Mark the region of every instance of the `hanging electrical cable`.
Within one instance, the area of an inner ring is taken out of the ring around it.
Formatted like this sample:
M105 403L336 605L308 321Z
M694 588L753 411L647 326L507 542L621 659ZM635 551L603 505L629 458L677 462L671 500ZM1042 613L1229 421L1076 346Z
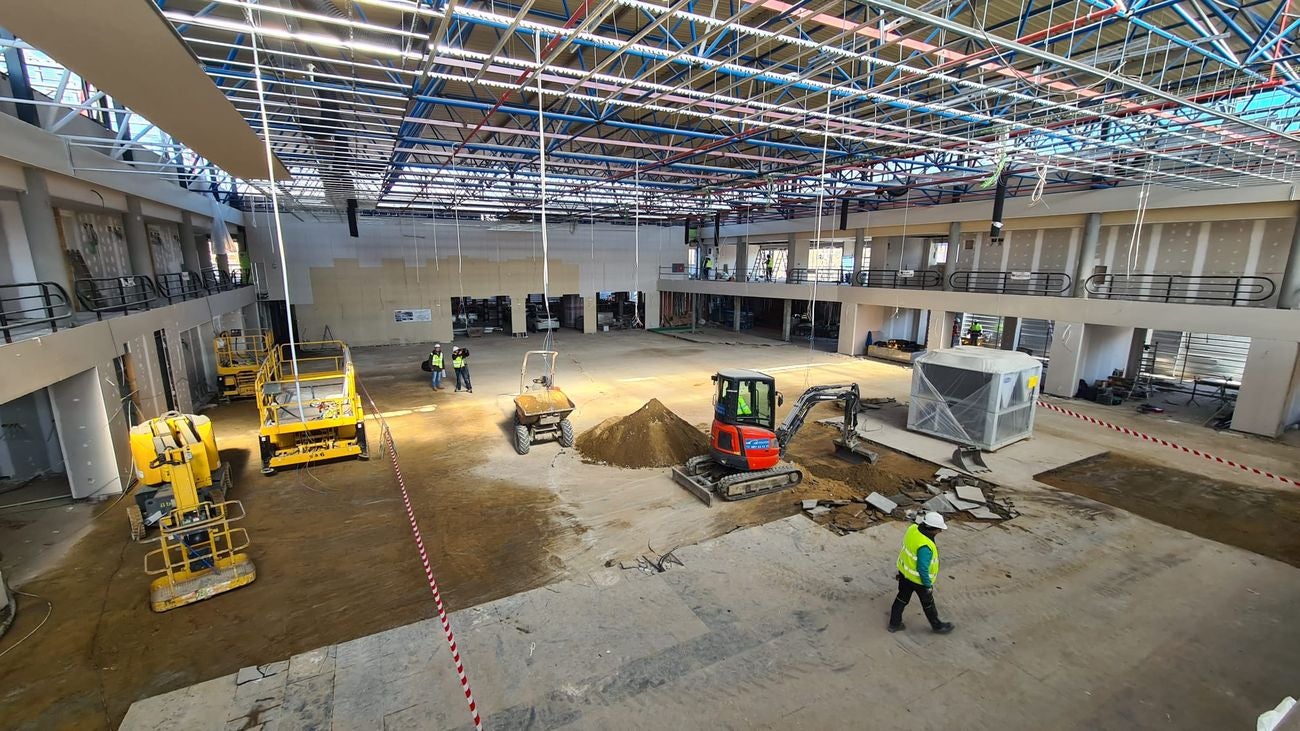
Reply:
M253 55L255 83L268 176L274 234L278 245L279 257L285 301L285 315L292 370L295 386L295 399L301 402L302 392L299 374L296 334L292 314L292 303L288 279L288 270L286 258L277 184L275 177L275 161L272 148L258 38L258 25L254 22L251 9L245 6L245 15L250 31L250 43ZM302 424L306 426L306 414L300 403L297 411Z
M813 242L820 250L822 242L822 226L824 201L827 187L826 174L829 141L830 137L829 121L826 121L826 128L823 132L823 144L821 154L818 196L817 195L815 234ZM819 270L810 266L805 270L810 276L811 282L809 308L809 351L815 350L817 289L819 276ZM805 371L805 385L807 385L810 375L811 364ZM828 90L827 95L828 110L831 103L831 96ZM812 264L810 251L808 264Z
M547 225L548 206L547 201L547 166L544 101L542 85L541 49L540 32L534 30L534 48L538 72L535 76L537 94L538 122L540 206L543 265L543 304L546 317L546 335L544 339L544 350L553 350L554 332L549 304L549 247Z
M640 199L639 174L639 159L634 164L634 276L633 291L637 296L637 300L634 304L634 328L640 328L644 326L640 318L640 287L639 266Z

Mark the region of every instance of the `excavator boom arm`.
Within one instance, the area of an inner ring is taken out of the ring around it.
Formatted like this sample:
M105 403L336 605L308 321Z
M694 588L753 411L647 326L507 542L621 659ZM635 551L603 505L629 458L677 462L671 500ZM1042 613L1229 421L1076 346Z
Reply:
M823 385L811 387L801 395L783 421L776 429L776 434L781 456L785 455L788 445L804 424L808 415L813 407L820 403L834 401L844 401L844 413L843 436L846 441L852 440L856 433L860 392L857 384Z

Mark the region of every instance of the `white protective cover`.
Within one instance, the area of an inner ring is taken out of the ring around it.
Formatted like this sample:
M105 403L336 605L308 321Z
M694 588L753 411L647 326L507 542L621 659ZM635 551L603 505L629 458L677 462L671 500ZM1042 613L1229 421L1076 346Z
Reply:
M1034 406L1041 378L1042 363L1027 354L974 346L961 346L954 348L928 351L915 359L908 423L909 429L990 451L1032 435Z

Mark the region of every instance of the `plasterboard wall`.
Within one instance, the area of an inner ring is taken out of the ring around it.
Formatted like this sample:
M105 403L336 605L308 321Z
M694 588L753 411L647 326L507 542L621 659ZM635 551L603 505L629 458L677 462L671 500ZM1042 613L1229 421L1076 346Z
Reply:
M388 218L362 218L358 238L351 238L343 221L301 221L282 219L290 294L303 339L320 338L327 325L334 336L355 345L391 344L451 339L451 297L477 298L504 295L519 298L543 292L542 238L539 225L501 224ZM660 268L688 261L681 228L642 226L639 232L628 226L559 224L548 228L549 294L594 296L597 291L638 291L654 294ZM271 241L271 227L259 222L259 227L247 229L251 259L264 264L272 299L284 298L279 256ZM433 322L395 322L394 309L430 309ZM647 296L647 320L658 323L657 297Z

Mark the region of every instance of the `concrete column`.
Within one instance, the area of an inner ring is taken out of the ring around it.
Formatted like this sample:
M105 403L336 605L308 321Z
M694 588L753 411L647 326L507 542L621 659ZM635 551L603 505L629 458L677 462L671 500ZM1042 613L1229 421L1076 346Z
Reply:
M855 233L855 240L853 252L853 269L851 279L851 286L859 286L860 274L863 270L863 257L865 249L865 234L864 229L858 228Z
M659 290L642 291L640 296L644 298L644 323L646 328L657 328L662 326L661 315L661 298Z
M49 395L73 498L112 495L123 491L112 440L105 436L111 433L104 395L96 369L92 368L50 386Z
M791 269L807 268L809 265L810 241L793 234L788 239L787 272L787 281L789 281Z
M205 269L213 266L212 247L212 243L210 239L210 232L196 232L194 245L197 252L200 265L200 269ZM278 261L270 260L274 261L274 265L278 268ZM278 276L271 279L278 279ZM280 297L283 298L282 292Z
M747 280L751 264L749 260L749 245L744 239L744 237L737 237L735 247L734 272L737 283L738 282Z
M925 339L926 349L945 349L951 347L952 341L952 327L957 314L942 310L929 310Z
M215 250L216 265L219 270L229 272L229 267L228 253L225 247L225 242L213 240L212 245Z
M193 226L192 213L183 210L179 227L181 251L184 269L191 272L198 272L206 266L201 263L199 250L195 237L195 232Z
M1231 427L1234 430L1275 437L1300 418L1300 343L1252 338L1250 345Z
M127 212L124 218L124 230L132 274L154 276L155 270L153 263L147 233L145 227L140 200L134 196L127 195Z
M1279 287L1278 308L1285 309L1300 309L1300 204L1297 204L1297 214L1295 218L1295 227L1282 279Z
M1069 398L1073 397L1077 389L1084 348L1084 324L1057 321L1055 325L1055 332L1049 351L1050 363L1042 390L1046 393Z
M583 297L583 330L584 334L592 334L597 332L597 301L595 295L588 295Z
M1018 345L1020 330L1020 319L1016 317L1004 316L1002 320L1001 350L1014 351Z
M33 270L37 280L54 282L64 287L69 296L73 296L72 279L60 239L46 180L42 171L24 167L24 179L27 191L18 195L19 207L30 253Z
M962 229L961 222L955 221L950 224L948 239L948 250L942 273L942 285L944 290L951 291L952 287L948 280L950 276L957 271L959 258L962 245Z
M791 338L792 301L788 299L783 300L782 340L789 342Z
M737 296L738 297L733 297L733 330L739 332L741 329L741 308L742 298Z
M1129 355L1125 370L1126 377L1132 378L1136 378L1140 372L1142 358L1144 351L1144 347L1149 330L1144 328L1135 328L1130 347Z
M1101 213L1090 213L1087 217L1084 228L1078 261L1076 262L1073 286L1073 297L1086 297L1085 280L1092 275L1099 244L1101 220Z
M527 336L527 323L526 308L527 294L510 294L511 310L511 318L512 334L516 336Z

